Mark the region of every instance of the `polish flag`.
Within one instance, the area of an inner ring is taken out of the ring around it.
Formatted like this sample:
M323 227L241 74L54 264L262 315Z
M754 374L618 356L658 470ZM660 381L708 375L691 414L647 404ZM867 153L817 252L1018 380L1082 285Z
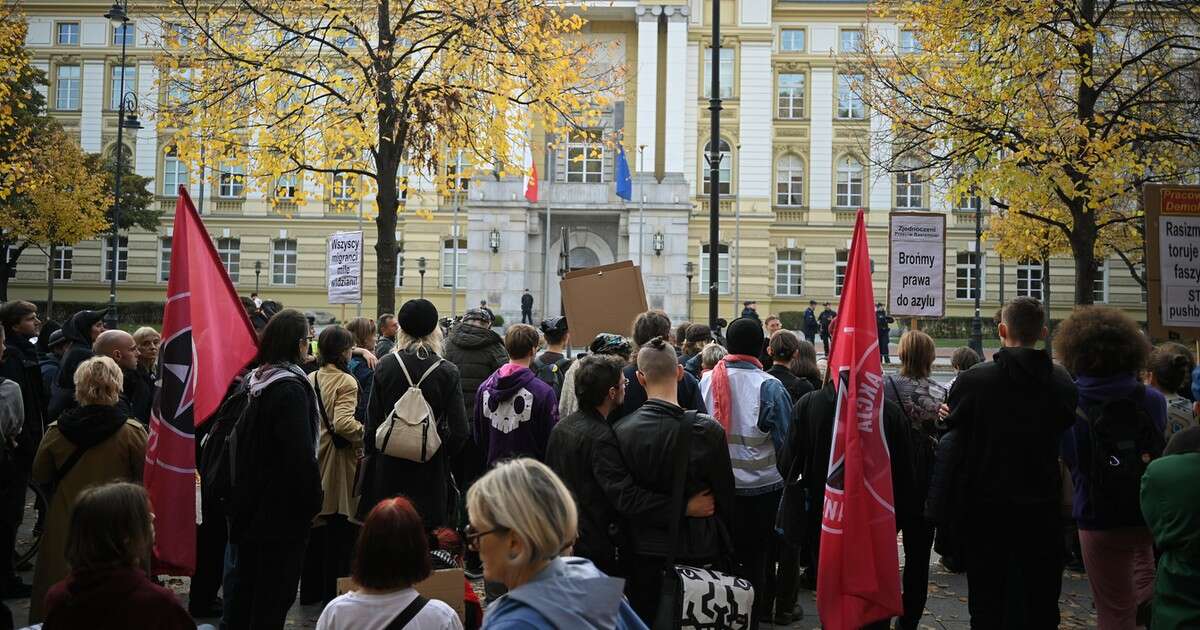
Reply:
M536 203L538 200L538 172L536 168L536 164L531 157L531 167L530 174L524 178L525 184L524 197L531 203Z

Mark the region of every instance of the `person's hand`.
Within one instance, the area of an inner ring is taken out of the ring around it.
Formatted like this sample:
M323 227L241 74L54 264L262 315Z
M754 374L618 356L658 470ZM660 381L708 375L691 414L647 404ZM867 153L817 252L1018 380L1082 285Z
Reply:
M704 490L694 495L688 500L686 514L690 518L703 518L712 516L715 512L715 502L710 490Z
M377 357L369 351L360 347L354 347L353 354L363 357L370 369L374 370L378 361Z
M939 419L943 421L950 415L950 409L947 403L942 403L938 410Z

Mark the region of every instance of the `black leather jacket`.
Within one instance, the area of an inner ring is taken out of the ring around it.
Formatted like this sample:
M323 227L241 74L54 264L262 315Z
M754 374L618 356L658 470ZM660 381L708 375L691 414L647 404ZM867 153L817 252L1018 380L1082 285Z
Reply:
M716 515L706 518L686 518L675 546L678 560L701 563L714 561L733 553L729 536L733 522L734 498L734 479L724 430L709 415L699 414L692 433L687 476L684 486L684 500L702 490L711 490L716 504ZM679 406L652 398L631 414L618 421L614 427L622 458L636 484L645 490L668 496L672 494L672 461L678 428L685 411ZM637 518L630 521L631 537L636 554L646 556L665 556L668 549L669 523L668 514L663 518Z

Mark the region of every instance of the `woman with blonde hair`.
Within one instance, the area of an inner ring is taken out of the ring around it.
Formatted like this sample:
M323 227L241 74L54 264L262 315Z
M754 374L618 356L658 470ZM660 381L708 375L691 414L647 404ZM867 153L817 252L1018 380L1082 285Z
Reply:
M366 356L355 353L351 357L347 366L349 373L353 375L358 384L358 400L355 410L355 417L360 423L365 421L366 405L370 397L372 379L377 361L371 362ZM347 323L345 328L353 335L355 350L360 349L373 356L376 348L376 322L370 318L358 317Z
M96 357L81 363L74 373L75 397L80 405L63 413L57 422L49 426L34 458L32 479L50 490L49 508L36 564L30 604L30 624L41 622L45 613L44 601L48 588L68 575L65 553L67 547L69 518L76 501L86 487L113 481L141 481L147 441L147 434L137 419L127 419L116 407L123 387L123 373L115 362L107 357Z
M589 560L568 556L577 534L577 510L572 495L550 468L535 460L524 458L502 462L474 483L466 496L469 516L466 538L470 547L478 551L482 561L485 582L503 583L508 592L489 606L483 628L497 630L506 628L635 630L646 628L623 597L624 580L606 577Z

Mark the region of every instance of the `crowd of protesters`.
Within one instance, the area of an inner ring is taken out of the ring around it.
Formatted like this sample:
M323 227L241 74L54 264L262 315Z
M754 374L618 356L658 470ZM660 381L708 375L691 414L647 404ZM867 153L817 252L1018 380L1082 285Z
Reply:
M202 518L188 609L149 576L154 517L141 481L161 336L153 329L105 330L103 311L80 311L61 326L40 320L34 304L16 300L0 307L0 428L4 471L0 497L0 593L6 599L30 597L30 621L45 627L194 627L193 618L221 617L221 628L281 628L293 601L323 606L317 628L646 628L679 611L663 593L666 561L740 576L755 594L738 627L791 623L806 614L797 604L799 588L815 588L820 553L821 512L839 399L815 343L828 355L838 338L836 312L811 301L798 335L750 302L732 323L674 325L663 311L646 311L626 329L599 334L574 358L567 318L509 325L500 335L487 303L448 323L428 300L409 300L395 313L315 330L312 319L272 302L243 300L259 338L259 355L234 382L220 408L197 432ZM1200 372L1188 347L1170 342L1153 348L1134 320L1113 307L1080 307L1058 326L1051 345L1043 305L1023 296L1006 304L996 318L1001 348L986 358L965 347L952 352L950 382L933 380L937 342L919 329L903 332L896 351L900 368L883 379L882 433L890 455L897 532L903 549L901 629L917 628L925 610L933 551L949 571L966 572L971 628L1057 628L1064 567L1086 569L1100 629L1200 627L1200 404ZM22 582L12 561L17 528L28 520L25 488L32 480L48 496L32 586ZM415 589L438 568L455 567L485 584L487 611L464 582L464 615ZM893 320L877 309L881 362L891 362L886 338ZM339 596L338 579L351 577L355 588ZM16 626L4 608L0 628Z

